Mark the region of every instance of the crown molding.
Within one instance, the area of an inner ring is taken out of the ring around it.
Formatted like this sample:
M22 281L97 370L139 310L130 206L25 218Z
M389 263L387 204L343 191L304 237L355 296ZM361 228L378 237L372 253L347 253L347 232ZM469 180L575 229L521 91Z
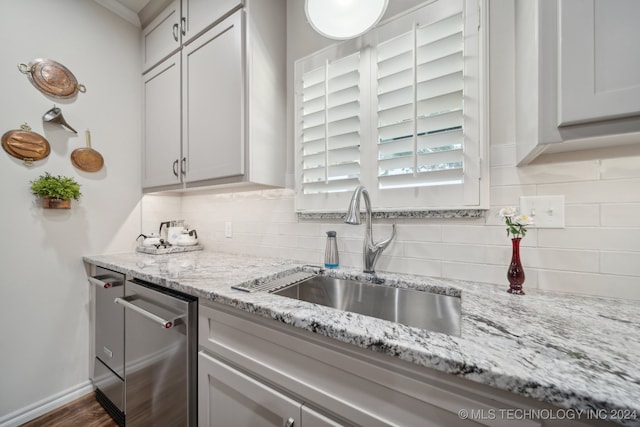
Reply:
M94 0L94 1L110 11L124 19L138 28L142 27L137 13L133 11L116 0Z

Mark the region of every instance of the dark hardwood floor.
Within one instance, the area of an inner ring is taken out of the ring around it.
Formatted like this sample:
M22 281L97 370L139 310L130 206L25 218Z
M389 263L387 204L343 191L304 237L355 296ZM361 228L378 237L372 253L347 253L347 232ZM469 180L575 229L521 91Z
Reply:
M61 407L24 424L20 427L42 427L40 426L53 427L117 427L117 425L96 400L94 393L90 393Z

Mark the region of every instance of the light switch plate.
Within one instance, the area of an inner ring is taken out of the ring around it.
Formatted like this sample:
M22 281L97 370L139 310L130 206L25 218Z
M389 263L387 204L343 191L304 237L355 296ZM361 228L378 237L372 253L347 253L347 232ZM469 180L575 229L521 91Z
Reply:
M538 228L564 228L565 224L565 220L564 196L520 196L520 213L532 217L534 221L533 227Z
M225 222L225 237L228 238L232 238L233 232L232 223L230 222Z

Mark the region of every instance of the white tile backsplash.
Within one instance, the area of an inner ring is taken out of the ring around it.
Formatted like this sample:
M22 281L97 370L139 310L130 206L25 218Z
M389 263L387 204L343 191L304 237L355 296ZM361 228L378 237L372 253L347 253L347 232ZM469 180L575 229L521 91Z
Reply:
M607 227L640 227L640 203L634 203L630 204L603 204L600 209L601 217L601 225Z
M552 290L562 292L592 295L615 298L634 299L640 299L639 295L640 291L640 281L637 276L623 276L608 274L580 273L568 271L546 270L540 270L538 273L538 280L540 289Z
M408 257L435 260L449 260L462 259L466 262L475 263L481 263L485 261L485 247L481 245L461 244L455 244L420 242L404 242L405 251L404 255Z
M397 233L397 239L401 241L435 242L442 242L442 227L438 225L434 226L430 225L406 225L402 224L398 226Z
M485 244L489 241L491 233L493 231L491 227L483 226L457 226L454 225L450 226L442 226L442 241L449 243Z
M361 237L357 239L355 238L342 238L337 234L337 239L339 243L339 251L352 253L356 254L357 253L361 254L363 249L363 238ZM321 248L324 250L324 247Z
M442 263L439 261L433 261L416 258L408 257L403 259L403 264L397 261L393 264L389 263L390 269L402 268L402 271L414 271L418 274L428 276L442 277Z
M598 272L599 256L599 251L561 249L539 248L527 248L523 250L522 255L526 261L526 265L534 268L560 270L567 270L579 272Z
M324 250L325 243L325 239L321 237L315 237L300 236L298 239L298 246L300 249L313 250L317 251ZM338 246L338 253L343 252L340 243Z
M589 161L553 166L558 169L569 169L577 165L577 173L565 170L562 175L589 177L583 182L561 183L569 201L566 206L567 221L564 229L530 229L521 246L521 254L526 276L525 288L552 289L565 292L610 296L613 288L631 298L640 299L640 203L610 203L609 200L629 200L627 193L640 183L635 177L593 181L592 166L601 163ZM143 223L155 229L160 220L183 218L199 231L200 240L206 248L251 255L288 257L314 264L322 264L327 230L337 231L341 265L361 267L364 225L352 226L337 220L300 220L295 216L292 190L266 190L261 192L241 193L223 197L214 193L185 194L180 197L145 196L143 206ZM520 194L542 194L551 187L546 178L543 183L492 187L500 204L492 206L484 218L469 220L418 219L398 221L398 236L380 258L377 268L382 270L484 282L507 286L506 271L511 255L511 246L503 224L497 214L500 206L517 205ZM374 239L385 239L391 232L391 221L377 221L374 227ZM233 238L224 238L225 221L233 222ZM543 169L539 168L529 179L534 175L541 176ZM588 196L589 192L606 194ZM607 164L625 165L625 162Z
M533 185L572 182L578 182L588 180L599 180L599 163L594 161L584 161L561 164L554 163L537 165L531 165L524 167L515 167L512 165L496 167L492 167L490 177L492 186L509 185ZM546 194L538 192L538 195L546 195Z
M603 251L600 256L600 273L619 275L634 276L640 276L640 252L619 252L611 251L613 252Z
M601 205L599 204L594 203L590 204L565 204L565 227L596 227L600 225L600 215Z
M565 195L565 201L567 204L576 203L611 203L640 202L640 179L634 179L600 180L589 180L581 182L550 184L539 185L538 190L541 195Z
M512 185L510 186L495 186L490 189L490 199L493 206L510 206L514 205L514 200L516 205L520 204L518 201L521 196L535 196L537 191L536 185Z
M542 229L538 230L538 243L539 247L582 249L613 251L617 250L624 251L640 251L640 229L628 228L601 228L583 227L569 228L562 229Z
M601 179L637 178L640 177L640 157L622 157L624 158L606 159L601 160Z
M276 247L281 248L298 248L298 240L297 236L293 235L279 235L278 236L274 236L271 240Z

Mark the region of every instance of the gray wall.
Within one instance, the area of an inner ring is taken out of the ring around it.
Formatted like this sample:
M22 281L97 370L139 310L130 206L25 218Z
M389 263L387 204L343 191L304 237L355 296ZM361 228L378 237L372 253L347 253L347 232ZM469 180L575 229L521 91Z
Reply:
M3 41L0 58L0 135L29 122L34 131L46 137L51 145L51 156L29 168L0 149L0 223L2 227L0 242L0 310L3 326L0 330L0 423L19 414L31 405L77 389L87 390L89 374L89 291L82 256L86 254L131 250L140 225L140 121L139 30L91 0L0 0L0 37ZM38 58L48 58L62 62L88 89L72 101L48 98L32 86L16 65ZM73 177L82 185L83 197L68 210L43 210L30 193L30 182L46 171ZM85 173L74 168L69 160L70 152L85 145L85 129L91 129L93 145L105 158L105 168L97 173ZM58 126L42 123L42 115L55 104L61 108L66 119L80 133L76 135Z

